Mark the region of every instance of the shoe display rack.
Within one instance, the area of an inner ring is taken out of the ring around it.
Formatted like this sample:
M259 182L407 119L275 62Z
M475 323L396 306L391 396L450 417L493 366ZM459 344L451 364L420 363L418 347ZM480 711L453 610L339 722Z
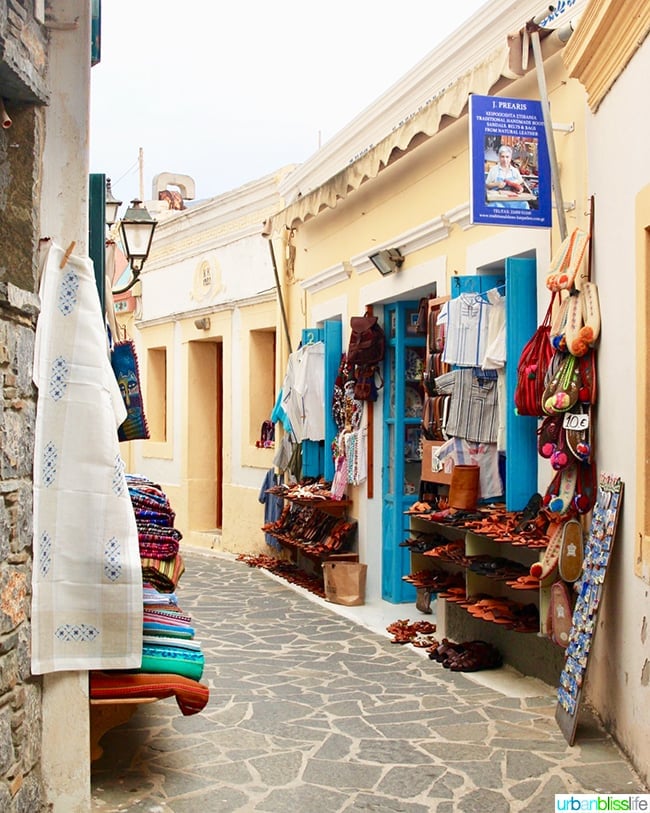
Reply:
M347 500L334 500L328 492L315 488L308 489L304 487L292 488L280 485L269 489L269 493L282 497L286 501L278 521L262 526L262 530L275 538L282 547L290 551L294 561L300 555L312 561L321 562L333 557L351 560L358 560L358 554L351 552L356 540L357 522L348 518L348 510L352 503Z
M405 578L419 588L427 590L436 598L436 619L439 635L452 638L466 637L465 628L473 629L473 637L503 640L502 631L537 634L546 641L546 620L550 603L551 585L544 579L535 578L530 575L531 566L542 558L549 542L544 529L532 522L521 524L521 513L502 511L493 509L463 517L460 511L452 521L447 518L436 521L436 511L409 513L411 564L411 574Z

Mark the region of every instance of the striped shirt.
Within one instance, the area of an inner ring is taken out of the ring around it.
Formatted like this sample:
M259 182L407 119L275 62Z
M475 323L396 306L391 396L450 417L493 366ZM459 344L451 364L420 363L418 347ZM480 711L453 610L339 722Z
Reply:
M499 427L498 390L496 378L486 377L488 372L470 368L462 368L442 375L435 379L436 392L451 395L445 432L447 436L460 437L472 442L481 443L497 443Z

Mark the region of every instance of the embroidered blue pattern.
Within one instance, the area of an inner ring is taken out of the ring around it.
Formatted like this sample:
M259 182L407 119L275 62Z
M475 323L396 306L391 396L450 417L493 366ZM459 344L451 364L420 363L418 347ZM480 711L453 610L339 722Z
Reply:
M79 285L79 278L77 274L73 269L69 269L61 281L59 292L58 306L61 313L65 316L69 315L74 309L77 303L77 296Z
M106 543L104 553L104 571L107 578L111 581L116 581L120 576L122 571L121 554L121 547L119 542L115 537L111 537Z
M49 572L52 562L52 539L47 531L43 531L40 541L39 562L39 569L42 576L46 576Z
M49 386L50 396L56 401L60 400L64 395L67 386L70 369L68 364L62 356L58 356L52 363Z
M43 484L48 487L54 482L57 473L58 451L54 443L50 442L45 447L43 454L42 469Z
M55 637L64 642L91 642L100 634L98 629L92 625L84 624L63 624L56 629L55 633Z
M126 488L125 471L125 463L119 454L115 456L112 486L113 490L116 495L121 496L125 493Z

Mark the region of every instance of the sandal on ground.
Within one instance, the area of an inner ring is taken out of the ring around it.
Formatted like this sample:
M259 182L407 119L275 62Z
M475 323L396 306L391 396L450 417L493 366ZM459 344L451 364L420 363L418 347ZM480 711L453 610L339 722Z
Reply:
M447 659L454 654L459 654L463 649L460 644L453 642L446 638L443 638L442 642L435 649L431 648L429 652L429 658L438 662L443 663Z
M503 662L500 652L492 645L484 641L477 640L463 643L464 651L457 657L453 659L449 666L450 671L461 672L472 672L501 667Z

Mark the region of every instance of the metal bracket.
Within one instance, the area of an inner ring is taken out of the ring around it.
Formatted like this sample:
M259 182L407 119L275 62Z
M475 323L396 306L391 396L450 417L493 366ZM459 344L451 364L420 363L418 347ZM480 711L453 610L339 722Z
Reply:
M576 202L574 201L563 201L563 210L566 212L575 210L576 206ZM552 209L556 209L557 207L555 202L552 202Z
M570 133L575 131L575 122L570 122L568 123L552 123L552 127L553 131L563 132Z

